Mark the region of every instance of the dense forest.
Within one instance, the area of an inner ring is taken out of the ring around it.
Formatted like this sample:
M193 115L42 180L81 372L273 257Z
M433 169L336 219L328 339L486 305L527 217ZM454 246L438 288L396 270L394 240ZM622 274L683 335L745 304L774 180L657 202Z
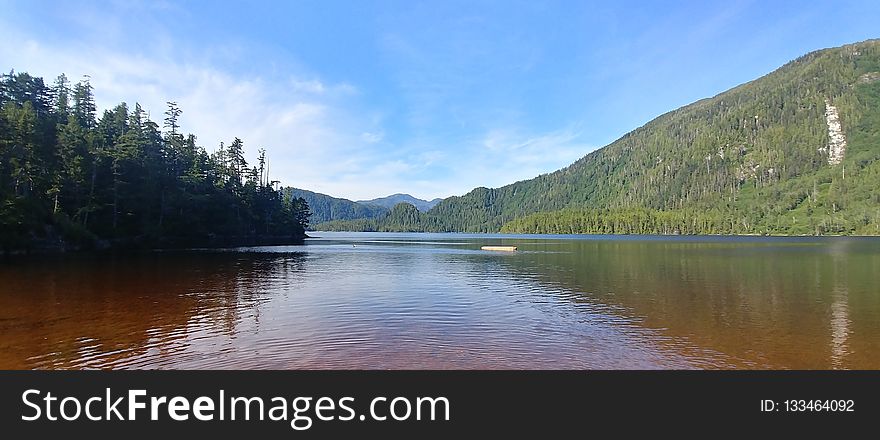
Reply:
M880 122L880 39L812 52L759 79L663 115L559 171L494 189L480 187L461 197L448 197L421 218L403 224L429 231L567 233L846 234L880 234ZM388 215L387 222L333 222L315 228L393 230L402 220ZM846 148L835 152L830 113L839 124Z
M707 211L694 209L662 210L655 210L643 208L631 208L627 209L569 209L558 211L536 213L516 219L504 225L499 232L508 233L552 234L575 234L579 233L602 234L687 235L726 234L750 234L755 232L747 225L736 221L736 216L730 212L711 210Z
M569 209L558 211L536 213L516 219L506 224L499 231L503 233L557 234L658 234L662 235L747 234L752 232L732 219L730 213L714 210L681 209L665 211L642 208L624 209ZM378 218L325 222L315 225L315 229L327 231L408 232L449 232L454 230L443 223L441 218L420 212L412 205L401 203L385 216Z
M279 182L269 180L265 150L260 150L258 164L248 165L242 140L238 138L210 153L196 143L196 136L179 132L182 110L173 102L169 102L161 130L138 103L132 108L123 103L98 115L88 76L73 85L62 73L50 87L40 78L24 73L11 72L0 77L0 246L5 252L38 248L89 248L93 247L237 244L302 240L310 212L306 202L278 189Z

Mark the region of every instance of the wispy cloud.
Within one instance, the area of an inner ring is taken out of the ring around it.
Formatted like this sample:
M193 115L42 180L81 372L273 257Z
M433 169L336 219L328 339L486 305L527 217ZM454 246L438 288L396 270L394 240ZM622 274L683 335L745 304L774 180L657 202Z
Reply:
M599 147L585 141L585 134L583 129L575 125L547 133L525 134L513 129L491 129L476 143L482 147L475 151L475 156L479 158L466 173L481 176L485 183L474 186L498 186L533 177L565 166Z
M370 144L379 143L384 137L384 132L365 132L361 134L361 139Z
M526 136L507 130L493 130L487 133L481 144L493 155L506 157L512 162L522 164L534 164L541 167L547 164L554 164L561 160L566 161L576 159L592 149L579 140L582 136L582 131L571 128L567 128L549 133L533 136Z

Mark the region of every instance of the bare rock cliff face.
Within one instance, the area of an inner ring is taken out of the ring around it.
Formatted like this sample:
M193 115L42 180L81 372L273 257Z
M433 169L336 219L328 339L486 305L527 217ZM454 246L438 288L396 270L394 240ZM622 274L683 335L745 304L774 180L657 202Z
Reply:
M828 129L829 145L821 150L827 152L828 156L828 164L833 165L839 164L843 160L847 144L845 136L842 129L837 108L826 99L826 107L825 116Z

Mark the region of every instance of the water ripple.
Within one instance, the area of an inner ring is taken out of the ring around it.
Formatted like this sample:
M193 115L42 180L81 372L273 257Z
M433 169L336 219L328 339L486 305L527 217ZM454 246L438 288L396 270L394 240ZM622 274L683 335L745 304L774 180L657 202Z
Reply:
M66 261L49 265L37 262L1 274L7 281L0 289L0 367L9 368L385 369L588 368L770 368L878 366L876 330L864 323L877 322L880 312L866 300L859 309L851 302L874 292L880 267L877 254L855 246L852 254L828 251L821 244L773 243L771 253L764 242L632 241L517 238L521 253L488 253L478 249L485 244L511 243L507 236L421 234L376 236L339 234L309 241L307 245L159 253L104 261ZM814 280L791 276L783 286L776 276L791 259L792 268L815 264ZM810 321L807 332L788 325L798 319ZM795 290L812 296L791 296ZM825 345L826 351L805 349Z

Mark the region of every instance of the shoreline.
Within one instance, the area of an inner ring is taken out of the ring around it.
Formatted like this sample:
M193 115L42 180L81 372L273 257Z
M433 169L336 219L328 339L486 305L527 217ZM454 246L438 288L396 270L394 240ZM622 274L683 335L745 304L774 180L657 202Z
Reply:
M456 231L359 231L349 230L345 231L339 230L310 230L311 233L413 233L440 234L461 234L504 235L559 236L597 236L620 237L634 236L647 237L750 237L783 238L818 238L827 237L880 238L880 234L874 235L850 234L760 234L753 233L751 234L619 234L597 233L549 233L505 232L478 232Z
M101 239L83 245L79 245L59 240L36 240L32 242L26 248L0 249L0 256L5 258L12 257L42 255L56 255L86 253L121 253L151 251L161 251L180 250L197 248L210 249L218 249L232 247L296 245L304 243L305 239L311 238L307 233L300 236L236 236L192 237L165 237L158 239L137 238L115 239L111 240Z

